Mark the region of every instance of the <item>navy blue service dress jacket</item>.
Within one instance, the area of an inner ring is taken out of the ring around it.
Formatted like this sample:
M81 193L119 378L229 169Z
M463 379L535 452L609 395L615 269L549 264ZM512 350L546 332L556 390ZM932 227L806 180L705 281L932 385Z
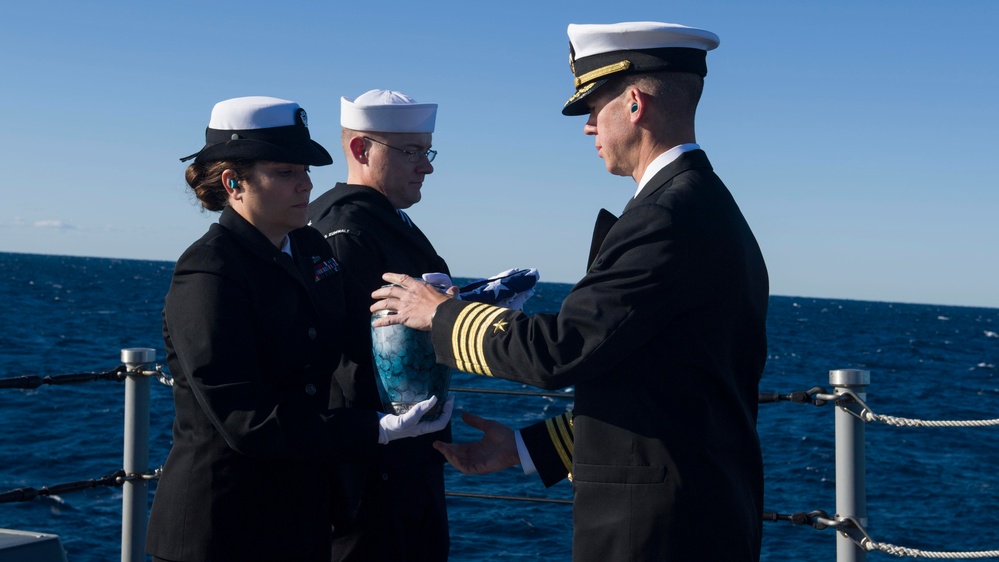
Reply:
M173 376L176 416L173 428L173 444L156 491L149 522L147 550L156 557L172 561L297 560L313 552L328 555L328 515L333 485L360 485L330 480L333 465L369 457L377 447L378 424L375 412L330 407L330 395L338 395L332 374L342 355L358 350L344 335L344 277L326 242L312 228L302 228L289 233L293 258L280 251L230 207L225 209L206 234L185 251L177 263L165 304L163 331L169 369Z
M574 561L672 560L755 561L759 558L762 527L763 493L762 457L756 429L758 384L766 359L767 272L758 244L731 195L713 171L703 150L687 152L659 172L600 239L590 269L564 300L559 314L530 316L487 305L450 300L439 306L432 326L438 360L467 371L553 389L574 385L572 472L574 493Z
M452 441L449 424L444 430L426 435L394 441L380 448L368 468L359 512L355 522L336 525L333 549L333 561L411 560L443 561L447 559L449 550L449 531L444 493L443 456L431 446L435 440ZM383 285L382 275L386 272L402 272L417 278L428 272L449 273L448 267L419 227L403 218L384 195L368 186L339 183L311 203L309 209L310 224L324 236L347 273L358 281L358 290L347 290L348 301L364 304L365 312L372 302L370 294ZM351 323L349 330L362 335L368 354L359 361L347 356L336 371L336 378L351 407L383 410L376 384L376 375L370 355L370 316L369 312L359 323Z

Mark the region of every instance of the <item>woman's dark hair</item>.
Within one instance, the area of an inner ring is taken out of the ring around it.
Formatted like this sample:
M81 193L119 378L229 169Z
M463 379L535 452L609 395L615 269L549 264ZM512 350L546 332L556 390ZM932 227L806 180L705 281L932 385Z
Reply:
M241 181L250 175L254 160L236 160L234 161L215 161L201 164L195 163L190 165L185 172L185 179L204 209L211 211L222 211L228 203L228 193L222 183L221 176L226 169L231 169L235 172L237 181Z

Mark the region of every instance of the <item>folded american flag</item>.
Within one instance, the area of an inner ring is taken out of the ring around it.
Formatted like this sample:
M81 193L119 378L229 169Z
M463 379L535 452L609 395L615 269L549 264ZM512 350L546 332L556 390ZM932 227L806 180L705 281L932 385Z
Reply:
M534 288L540 277L536 268L527 269L510 269L499 273L489 278L481 279L459 288L458 299L469 301L486 303L516 310L520 310L527 299L534 294ZM429 283L446 288L452 285L450 278L444 273L428 273L423 275L423 280Z

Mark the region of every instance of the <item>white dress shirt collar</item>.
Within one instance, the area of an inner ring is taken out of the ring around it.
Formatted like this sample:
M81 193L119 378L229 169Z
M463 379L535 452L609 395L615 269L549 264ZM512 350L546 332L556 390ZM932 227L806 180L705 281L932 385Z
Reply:
M686 143L674 147L661 154L652 161L646 169L639 183L635 194L633 198L637 196L651 179L660 171L679 157L682 153L699 149L699 145L695 143Z

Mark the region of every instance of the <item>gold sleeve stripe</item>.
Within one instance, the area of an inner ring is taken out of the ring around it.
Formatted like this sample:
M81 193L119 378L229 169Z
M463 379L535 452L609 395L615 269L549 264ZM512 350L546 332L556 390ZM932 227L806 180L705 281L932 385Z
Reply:
M628 69L631 65L631 61L625 60L596 69L576 78L574 82L577 89L581 85L605 76Z
M455 352L456 362L459 370L491 376L487 366L481 358L480 354L476 351L478 345L476 341L474 331L484 315L489 314L489 307L481 303L476 303L465 308L456 322L453 334L453 347Z
M481 312L477 303L463 308L457 317L452 330L452 348L458 369L465 372L478 373L478 369L471 365L466 338L461 337L465 330L465 326L476 312Z
M484 338L496 317L503 313L506 309L480 303L474 303L464 308L459 314L452 331L452 348L455 358L457 368L461 371L493 376L485 359L483 343Z
M554 446L565 467L567 472L571 472L572 468L572 459L574 446L572 426L572 422L568 417L566 413L560 416L546 420L546 426Z
M485 305L482 306L487 309L479 319L476 326L471 329L475 332L470 332L473 346L473 359L477 361L482 365L483 373L488 376L493 376L486 362L484 351L484 345L485 337L491 328L495 334L497 329L493 325L494 321L507 309Z

